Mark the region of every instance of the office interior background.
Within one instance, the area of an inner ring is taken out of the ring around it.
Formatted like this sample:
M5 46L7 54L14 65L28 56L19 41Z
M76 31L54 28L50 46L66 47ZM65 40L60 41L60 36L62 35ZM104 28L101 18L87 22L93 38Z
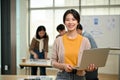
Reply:
M68 9L74 8L75 9L79 12L81 16L110 16L117 15L118 17L120 14L120 0L15 0L15 5L16 9L14 13L17 15L12 15L16 17L15 25L16 23L16 42L14 43L16 46L15 54L16 58L16 70L18 75L19 73L19 69L20 69L19 65L21 61L21 58L24 57L29 58L29 50L28 52L30 41L31 43L31 39L34 37L36 29L39 25L44 25L46 28L47 32L49 36L49 52L48 54L50 58L52 51L52 46L56 36L58 33L56 30L56 26L59 24L63 23L63 16L64 12ZM103 68L100 68L99 73L114 74L118 74L118 56L116 55L111 55L109 59L109 62L107 66ZM116 47L120 48L119 42L120 44L120 39L118 36L118 44L117 46L113 46L112 47ZM2 26L0 25L0 45L2 44L1 41L1 28ZM0 59L1 60L1 55L3 54L5 54L0 51ZM100 46L101 47L111 47L111 46ZM2 16L0 11L0 17ZM120 28L118 28L118 31L120 31ZM116 35L120 36L120 33ZM0 66L2 62L3 61L1 61L0 62ZM1 22L0 20L0 24L3 24ZM1 50L2 46L0 46L0 48ZM119 21L120 21L120 17L119 17ZM99 44L100 44L101 43L96 42ZM86 25L89 26L89 25L90 24ZM98 44L98 48L99 46ZM112 40L112 37L111 38Z

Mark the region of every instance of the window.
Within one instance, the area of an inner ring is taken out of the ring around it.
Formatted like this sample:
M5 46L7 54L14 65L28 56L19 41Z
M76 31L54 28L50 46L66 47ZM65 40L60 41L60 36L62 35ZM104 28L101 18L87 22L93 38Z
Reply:
M30 8L35 8L48 7L52 7L53 5L53 0L30 0Z
M49 36L49 45L52 46L55 39L58 34L58 32L56 30L57 25L61 24L62 22L63 24L63 15L66 10L66 9L71 8L73 8L79 11L79 0L54 0L55 1L51 0L30 0L30 43L32 39L35 35L36 30L39 25L44 25L46 28L46 30Z
M30 40L35 36L36 30L38 26L43 25L46 27L46 31L48 34L50 38L50 40L48 41L52 42L54 38L53 39L53 35L52 35L54 31L53 30L53 10L32 10L31 13L31 18L30 31ZM49 44L52 45L52 43Z
M52 46L55 38L57 37L55 36L59 34L58 33L56 30L56 26L59 24L63 23L63 13L68 9L73 8L79 11L80 11L80 15L119 15L120 13L120 1L118 0L30 0L30 10L29 8L30 12L30 41L35 34L36 28L40 25L44 25L46 28L48 34L50 38L49 43L50 46Z

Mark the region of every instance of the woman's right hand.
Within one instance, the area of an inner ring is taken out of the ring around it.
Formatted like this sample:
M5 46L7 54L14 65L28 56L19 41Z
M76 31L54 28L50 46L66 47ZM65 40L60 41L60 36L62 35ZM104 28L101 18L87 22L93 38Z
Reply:
M30 52L33 56L34 59L38 59L38 57L37 53L35 53L32 49Z
M64 70L67 72L72 72L73 68L71 65L67 64L64 65Z
M34 56L34 59L38 59L38 56L35 52L33 56Z

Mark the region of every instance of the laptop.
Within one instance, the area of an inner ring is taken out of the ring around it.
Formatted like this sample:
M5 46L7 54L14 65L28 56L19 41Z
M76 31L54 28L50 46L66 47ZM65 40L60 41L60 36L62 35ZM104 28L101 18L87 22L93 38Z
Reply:
M88 68L87 67L91 64L95 64L96 67L104 67L105 65L109 54L110 48L96 48L94 49L84 50L82 56L81 62L80 62L79 66L75 67L75 69L83 70Z

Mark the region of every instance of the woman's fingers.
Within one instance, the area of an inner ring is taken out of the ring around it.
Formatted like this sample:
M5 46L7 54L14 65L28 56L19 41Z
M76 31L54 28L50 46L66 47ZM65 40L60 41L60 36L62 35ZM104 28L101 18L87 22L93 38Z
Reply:
M65 66L65 71L68 72L72 72L73 69L71 65L67 64Z
M96 70L98 68L94 65L96 64L91 64L89 65L87 70L90 71Z

